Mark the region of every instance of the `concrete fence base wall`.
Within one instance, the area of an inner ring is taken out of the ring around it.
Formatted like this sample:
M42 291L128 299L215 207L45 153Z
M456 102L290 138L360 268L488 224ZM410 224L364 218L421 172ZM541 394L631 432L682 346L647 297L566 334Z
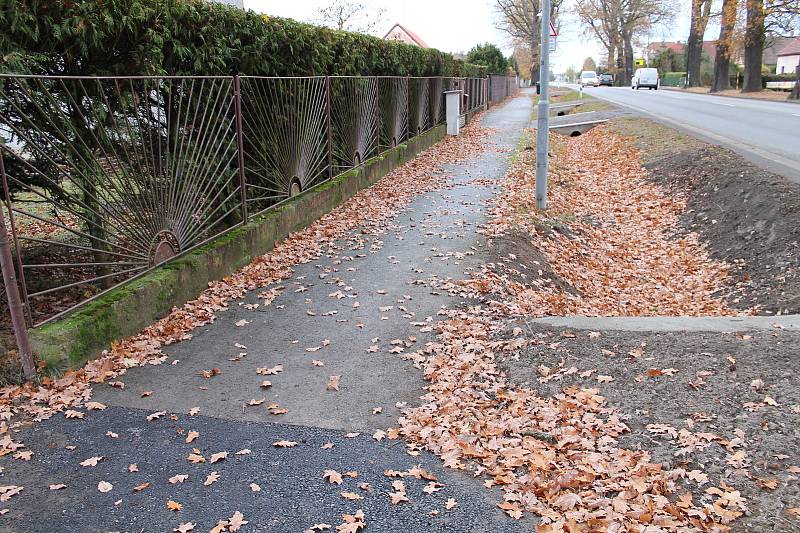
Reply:
M33 349L40 360L45 362L47 373L58 374L71 367L76 368L98 355L114 341L139 332L158 319L169 313L171 309L197 297L211 281L222 279L272 249L275 244L293 232L304 228L363 189L372 185L392 170L445 137L445 125L440 125L368 161L362 165L285 202L248 223L183 256L116 288L60 319L32 329L30 333Z

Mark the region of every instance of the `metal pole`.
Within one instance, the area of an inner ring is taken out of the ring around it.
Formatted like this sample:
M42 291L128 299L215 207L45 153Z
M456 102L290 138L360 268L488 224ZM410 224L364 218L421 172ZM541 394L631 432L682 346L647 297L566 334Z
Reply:
M248 213L246 191L246 184L244 168L244 155L243 132L241 102L241 85L239 75L233 75L234 89L236 134L237 138L238 164L238 173L240 190L241 206L242 224L247 223L248 217Z
M543 210L547 208L548 166L549 104L549 33L551 0L542 0L541 27L540 66L539 72L540 82L540 97L538 103L536 155L536 207Z
M5 286L12 323L24 376L27 379L32 379L36 376L35 366L27 330L24 313L15 272L5 220L5 214L0 207L0 265ZM5 171L2 152L0 152L0 171L5 177Z
M330 76L326 76L326 117L327 139L327 151L328 173L328 179L331 180L333 176L332 153L332 140L331 117L331 89Z
M406 119L405 128L406 138L411 138L410 131L410 77L406 75L405 80L405 89L406 93L405 108L405 115ZM399 145L400 141L398 140L397 144Z

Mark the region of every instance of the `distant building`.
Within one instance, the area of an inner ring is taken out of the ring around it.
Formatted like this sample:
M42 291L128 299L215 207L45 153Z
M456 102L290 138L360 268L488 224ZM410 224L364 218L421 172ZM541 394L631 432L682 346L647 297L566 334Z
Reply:
M399 41L408 44L417 46L423 48L430 48L417 34L398 23L395 23L393 27L389 30L383 38L385 40Z
M776 53L776 74L791 74L795 72L797 66L800 65L800 37L795 37Z
M797 37L781 36L768 36L762 59L763 65L769 65L767 66L777 65L778 59L778 54L784 50L789 45L797 40Z
M681 56L685 54L685 43L677 42L656 42L654 43L650 43L647 48L647 54L649 58L652 58L665 50L669 49L677 56ZM714 61L716 54L716 41L703 41L703 54L709 57L712 62Z
M771 36L767 38L762 56L762 64L766 66L776 65L778 61L778 56L786 47L800 38L796 37ZM677 42L656 42L649 44L646 50L648 57L652 58L667 49L671 50L675 55L680 56L685 54L685 43ZM716 56L716 40L703 41L703 56L707 56L713 64ZM736 50L732 61L743 67L744 62L742 54L742 50Z

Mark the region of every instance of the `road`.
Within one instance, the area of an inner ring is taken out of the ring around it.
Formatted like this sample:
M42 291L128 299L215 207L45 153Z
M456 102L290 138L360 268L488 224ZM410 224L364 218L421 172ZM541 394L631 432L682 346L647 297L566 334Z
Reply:
M708 141L731 148L755 163L800 182L800 104L745 99L663 90L654 91L643 89L636 92L627 87L613 88L586 88L587 94L647 114L671 126L677 127Z

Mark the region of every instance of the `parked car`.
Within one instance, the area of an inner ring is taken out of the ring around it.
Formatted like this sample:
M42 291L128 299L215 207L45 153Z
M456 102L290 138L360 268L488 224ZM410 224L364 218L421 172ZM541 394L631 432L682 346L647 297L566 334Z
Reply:
M595 71L582 71L580 77L580 83L581 87L588 86L592 86L597 87L599 84L599 80Z
M601 74L599 77L599 86L609 86L609 87L613 86L613 75L609 74Z
M660 83L660 77L657 68L638 68L635 72L631 82L631 88L637 90L641 87L658 90Z

